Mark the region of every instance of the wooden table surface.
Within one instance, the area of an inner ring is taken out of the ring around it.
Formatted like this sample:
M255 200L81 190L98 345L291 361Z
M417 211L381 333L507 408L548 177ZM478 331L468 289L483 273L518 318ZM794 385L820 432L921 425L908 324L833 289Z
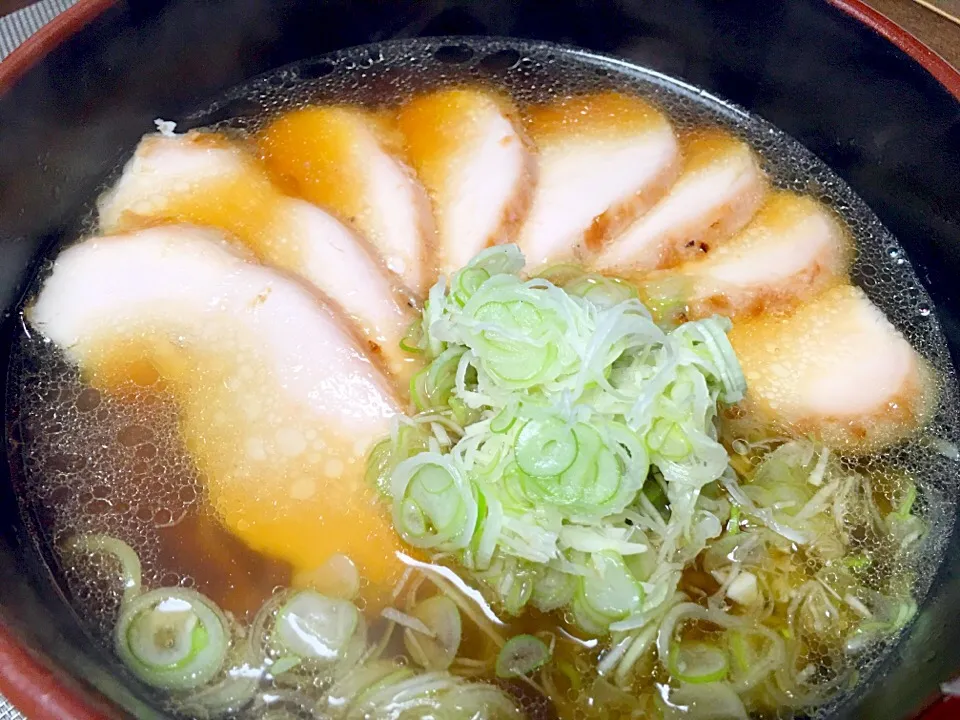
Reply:
M903 27L948 61L955 67L960 68L960 25L939 16L932 11L911 0L865 0L868 4ZM956 18L960 18L960 0L928 0L929 4L933 5Z

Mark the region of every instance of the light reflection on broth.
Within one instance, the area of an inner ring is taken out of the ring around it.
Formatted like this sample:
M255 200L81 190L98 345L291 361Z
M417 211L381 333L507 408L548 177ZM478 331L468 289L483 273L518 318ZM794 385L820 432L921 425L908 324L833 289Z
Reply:
M836 178L795 143L764 125L644 72L543 47L522 47L523 62L493 70L483 60L502 46L477 44L470 61L452 68L430 54L430 44L383 45L361 75L350 52L321 80L299 80L287 70L279 83L255 82L245 91L264 107L263 115L220 122L224 137L191 135L194 144L235 151L240 171L177 186L165 197L116 201L104 223L117 233L185 221L220 229L264 263L285 270L276 282L342 304L339 287L304 269L303 237L289 229L286 192L322 203L356 234L365 254L395 239L355 194L346 198L328 177L310 184L311 166L294 149L322 153L334 136L357 140L346 115L329 138L296 138L297 122L267 148L264 166L251 155L256 136L280 111L327 103L369 105L383 146L402 157L386 108L437 86L489 87L514 99L522 116L532 104L611 88L650 101L704 154L736 144L733 135L748 139L775 187L811 194L841 216L859 248L851 273L940 377L940 408L922 437L877 453L847 457L805 442L783 445L788 429L755 431L740 405L721 414L720 434L743 497L719 480L702 489L705 506L723 520L717 536L685 564L654 625L591 634L576 599L545 612L528 595L511 614L517 590L501 583L540 583L537 567L517 560L515 572L466 569L461 553L409 547L394 530L397 515L367 482L366 447L345 428L327 424L274 373L264 339L238 324L175 317L104 329L60 350L36 335L19 338L14 367L14 401L23 438L24 500L43 520L42 541L57 549L68 591L98 640L109 646L121 604L114 563L60 551L72 536L107 535L127 541L142 561L144 588L181 586L203 593L224 612L232 640L230 662L251 669L250 689L239 689L217 674L216 701L174 688L166 702L188 715L202 715L215 706L237 717L380 717L379 691L431 680L421 665L444 675L430 697L441 705L401 717L438 717L460 698L459 712L482 707L481 717L510 717L514 703L527 718L699 717L698 708L761 717L825 714L866 675L911 616L906 598L921 602L953 519L954 465L926 449L930 437L956 442L955 379L927 299L891 237ZM354 329L350 338L374 356L371 373L393 379L395 396L418 403L415 370L435 356L396 353L398 329L415 316L403 262L382 275L385 296L401 297L387 334ZM764 180L746 189L737 209L722 205L681 244L667 243L657 261L620 272L644 283L647 270L686 261L745 226L766 190ZM583 122L578 98L538 112L543 143L574 125L596 125L606 142L607 122L625 107L628 129L661 121L613 94L585 104L604 113L600 123ZM311 627L319 607L342 623L341 666L292 652L276 639L293 627ZM935 392L925 365L922 386L899 399L901 415L878 433L878 446L906 435L905 425L926 417ZM549 649L549 661L516 678L495 677L507 645L520 635L534 638L527 650ZM622 522L627 536L654 515L671 518L659 470L643 486L643 512ZM360 619L347 606L322 600L296 611L297 589L348 587ZM635 199L645 211L667 195L678 167L668 164ZM774 287L745 304L763 344L767 304L782 301ZM433 667L452 628L448 605L423 602L434 596L453 600L457 625L454 656ZM615 213L580 234L592 252L603 233L630 225ZM436 449L470 422L448 413L439 430L427 423ZM338 148L350 163L346 188L365 187L354 146ZM846 281L846 248L829 271L826 287ZM772 196L773 234L788 221L776 213L787 194L775 190ZM777 642L785 650L778 667L756 678ZM653 585L644 552L627 571ZM824 425L827 442L850 431L843 418ZM518 200L505 195L510 232L516 232ZM668 654L657 645L673 612ZM735 621L750 616L762 632L752 635ZM718 289L704 307L730 307ZM344 555L331 581L327 560ZM747 227L745 248L764 235ZM425 230L414 217L408 239ZM734 334L752 327L737 319ZM817 417L802 432L819 430ZM417 141L430 143L418 124Z

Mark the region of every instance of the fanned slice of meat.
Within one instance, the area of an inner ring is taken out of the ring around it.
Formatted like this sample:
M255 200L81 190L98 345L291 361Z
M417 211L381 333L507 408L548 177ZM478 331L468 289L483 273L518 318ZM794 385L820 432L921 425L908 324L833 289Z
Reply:
M641 289L647 304L665 313L693 319L719 314L734 318L746 318L764 313L784 311L811 299L827 288L845 281L853 252L852 241L838 217L814 199L779 190L771 195L746 228L705 256L688 262L670 270L656 271L644 277Z
M161 226L130 234L90 238L62 252L27 315L29 323L63 352L95 387L122 396L132 388L147 386L170 396L177 403L180 434L207 485L209 499L225 526L255 550L290 563L296 572L316 569L334 552L348 553L372 584L370 598L390 588L403 568L393 554L399 547L388 515L364 480L364 457L371 444L386 433L401 408L386 378L358 345L339 316L296 281L282 273L248 261L217 232L189 226Z
M612 92L573 97L529 109L526 127L539 152L539 177L531 210L520 235L519 244L532 267L575 259L599 248L658 199L674 179L679 165L679 148L672 126L664 114L640 98Z
M829 289L791 314L763 317L734 325L730 338L746 377L747 395L743 405L742 427L762 426L799 436L814 435L838 450L855 453L875 450L907 437L928 420L936 404L937 389L929 366L860 289L845 284Z
M508 99L479 89L463 88L437 91L414 98L401 107L397 116L398 126L405 139L407 156L432 198L437 230L435 264L437 272L448 275L465 265L478 252L489 246L510 240L514 228L525 216L535 175L535 162L514 120L515 112Z
M99 204L101 228L106 233L140 228L164 222L187 223L212 227L224 231L251 250L258 260L299 276L335 303L352 319L375 355L381 358L395 375L405 382L415 367L398 346L415 316L412 300L365 242L326 212L305 201L287 196L277 190L256 158L225 137L210 133L190 133L176 136L148 135L142 140L115 187L103 196Z
M425 294L434 232L429 198L412 171L397 157L403 140L383 117L360 109L342 106L300 108L283 114L258 135L257 141L262 157L276 178L296 194L329 211L362 234L379 252L388 268L399 276L409 289L418 294Z
M659 202L609 243L595 260L596 269L629 275L651 270L667 268L708 253L747 224L764 200L767 184L766 179L749 145L724 131L710 130L693 132L682 143L683 169L676 182Z

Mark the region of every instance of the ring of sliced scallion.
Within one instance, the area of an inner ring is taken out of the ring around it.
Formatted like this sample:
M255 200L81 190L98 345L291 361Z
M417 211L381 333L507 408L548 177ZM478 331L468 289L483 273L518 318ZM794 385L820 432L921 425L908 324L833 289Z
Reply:
M655 702L664 720L683 720L689 718L702 718L706 720L747 720L749 716L743 702L737 694L728 684L721 682L683 685L677 688L665 688L664 692L657 694Z
M323 564L311 571L298 573L294 578L293 583L296 587L308 586L329 597L351 600L359 593L361 577L354 562L347 556L341 553L333 553Z
M70 538L66 544L66 549L72 552L80 552L95 555L107 554L114 557L120 564L123 589L123 600L127 601L135 597L142 591L142 572L140 560L136 552L126 543L114 537L103 535L82 535Z
M424 634L408 627L405 631L405 644L413 660L428 670L445 670L451 665L460 647L462 635L462 627L460 613L455 602L445 595L436 595L421 601L412 609L411 616L421 622L429 634Z
M497 676L506 679L529 675L549 661L551 655L550 650L544 641L535 636L524 634L511 637L497 655L495 670Z
M424 452L400 464L393 473L391 487L395 500L393 511L394 525L405 540L414 546L442 550L454 550L464 548L472 537L478 513L477 502L472 490L456 467L445 457L437 453Z
M114 632L116 652L127 667L148 685L167 689L186 690L200 687L212 679L223 668L229 646L228 624L224 615L208 598L192 590L180 588L161 588L146 592L123 604Z
M543 420L529 420L519 432L514 450L517 463L520 469L528 475L538 478L548 478L557 476L570 468L578 454L578 446L577 437L572 428L556 417Z
M703 642L680 642L673 645L670 652L669 665L671 674L678 679L687 683L696 684L717 682L725 678L729 670L729 662L727 654L722 648L715 645Z
M201 717L213 717L235 713L248 705L256 693L260 681L264 673L260 663L261 655L257 648L257 641L248 636L234 638L225 666L225 671L221 673L209 684L191 691L179 704L184 713Z
M577 597L582 603L584 611L602 625L624 618L641 607L643 599L643 592L639 583L619 555L609 551L597 552L594 557L595 572L581 578L579 592Z
M588 300L593 304L600 307L611 307L625 301L638 298L638 293L636 289L622 280L595 274L582 275L582 271L562 286L567 293Z
M274 622L274 636L276 643L295 656L329 662L341 658L361 620L360 612L354 604L346 600L329 598L313 590L301 590L292 594L277 612Z

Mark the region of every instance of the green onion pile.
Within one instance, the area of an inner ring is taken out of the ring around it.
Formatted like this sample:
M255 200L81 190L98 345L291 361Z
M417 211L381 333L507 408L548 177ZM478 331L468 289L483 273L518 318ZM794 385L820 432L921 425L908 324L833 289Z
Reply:
M406 349L425 355L426 365L410 382L415 411L371 455L368 476L391 501L394 525L406 543L433 553L450 555L488 590L497 606L516 616L530 603L543 611L565 609L584 632L595 634L642 625L648 612L673 594L684 563L721 531L720 521L697 501L702 487L717 480L728 466L728 454L718 441L715 420L719 403L735 403L744 395L744 379L725 333L730 323L719 317L660 328L630 285L570 267L555 268L540 277L522 278L524 258L514 245L501 245L484 251L446 282L432 288L421 320L403 343Z

